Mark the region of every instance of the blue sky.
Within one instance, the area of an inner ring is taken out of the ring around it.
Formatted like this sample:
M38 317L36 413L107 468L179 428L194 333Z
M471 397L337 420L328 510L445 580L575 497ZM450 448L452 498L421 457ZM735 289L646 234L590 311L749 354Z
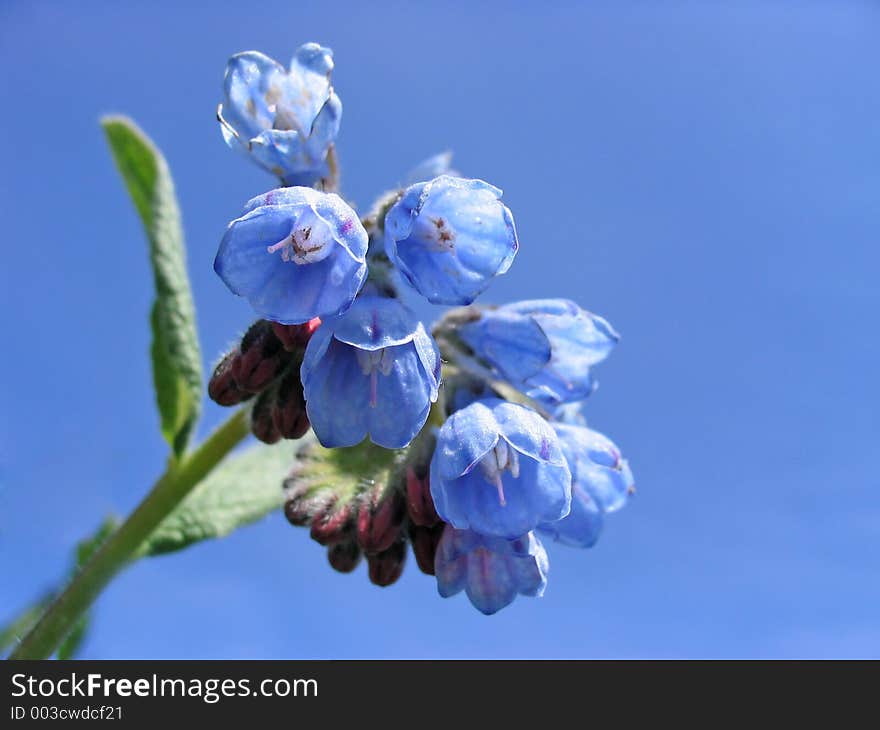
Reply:
M639 492L590 552L552 547L550 584L543 600L522 599L490 619L475 612L463 596L443 601L411 560L400 583L383 590L368 583L363 566L352 576L331 572L319 547L276 515L229 538L131 567L98 601L87 657L880 657L880 479L877 472L880 351L877 334L880 215L880 7L871 2L322 3L6 2L0 8L1 171L3 239L0 382L0 619L61 578L73 544L108 512L127 513L161 470L165 454L152 405L146 320L152 293L142 231L109 158L97 122L104 112L129 113L157 141L170 162L180 196L206 366L252 317L245 302L230 295L210 268L220 235L246 199L271 187L271 179L225 148L214 120L225 60L233 52L256 48L286 62L299 42L318 40L336 51L335 85L345 107L339 147L346 195L363 208L421 158L449 147L461 171L502 187L517 222L522 249L510 272L491 287L487 301L563 295L610 319L624 339L598 373L602 385L589 404L590 423L620 444L633 465ZM201 433L224 418L220 407L207 405Z

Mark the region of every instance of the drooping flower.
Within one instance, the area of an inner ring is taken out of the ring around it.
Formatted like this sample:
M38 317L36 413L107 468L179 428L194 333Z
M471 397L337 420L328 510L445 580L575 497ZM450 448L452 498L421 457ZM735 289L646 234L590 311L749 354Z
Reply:
M540 541L532 532L512 540L496 537L487 537L469 530L459 530L447 525L437 548L435 570L439 594L445 598L464 590L472 604L484 614L490 615L507 606L519 595L539 597L544 594L549 566L546 552Z
M479 318L461 325L459 335L475 354L503 379L532 398L551 405L585 399L596 388L591 368L606 358L619 339L619 335L606 320L582 309L572 301L564 299L546 299L523 301L484 311Z
M303 187L275 189L249 201L240 217L230 223L220 245L214 264L215 271L233 293L246 298L261 317L284 324L306 323L314 317L335 316L347 310L366 278L367 234L356 213L338 196Z
M442 519L460 529L470 529L485 535L513 539L524 535L543 522L554 522L568 514L571 500L571 475L554 430L538 413L523 406L498 399L487 399L476 402L453 414L440 429L430 469L430 486L436 509Z
M353 446L368 436L375 443L386 448L401 448L407 445L424 425L432 402L437 399L440 374L440 355L434 340L413 313L398 300L371 295L358 297L343 317L325 321L312 337L307 348L301 371L308 417L320 442L327 447Z
M622 458L620 452L611 440L600 433L584 426L554 423L553 427L559 437L561 446L572 475L572 500L570 513L561 520L541 524L538 529L558 542L577 547L590 547L596 543L604 522L604 515L615 511L624 506L634 486L633 476L627 461Z
M507 271L517 252L518 244L512 214L500 201L502 191L482 181L442 175L430 181L411 185L384 218L386 253L410 284L431 302L438 304L469 304L487 287L492 278Z
M224 139L231 148L244 150L259 165L282 179L285 185L312 185L329 174L327 155L339 131L342 106L331 85L330 76L333 68L332 51L315 43L308 43L297 49L288 72L281 64L259 52L251 51L236 54L228 60L224 81L225 102L217 110Z

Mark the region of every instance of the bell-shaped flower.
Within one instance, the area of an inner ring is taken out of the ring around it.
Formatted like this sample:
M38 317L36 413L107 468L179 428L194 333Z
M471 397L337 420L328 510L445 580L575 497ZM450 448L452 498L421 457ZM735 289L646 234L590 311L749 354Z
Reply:
M471 529L483 535L513 539L528 533L540 523L557 521L569 513L571 498L571 476L554 429L538 413L524 406L497 399L487 399L475 402L452 415L439 430L430 469L430 486L436 509L442 519L459 529Z
M398 300L365 294L357 298L349 310L340 318L324 321L309 341L301 369L307 413L318 440L326 447L354 446L368 436L375 443L386 448L401 448L407 445L425 424L432 402L437 399L440 376L440 355L434 340L414 314Z
M342 109L341 103L331 86L330 77L333 68L332 51L315 43L302 45L295 53L289 71L276 61L256 51L241 52L229 58L224 79L225 102L218 107L218 118L225 141L231 148L243 150L258 164L281 179L284 185L311 185L329 176L328 153L339 131Z
M439 594L445 598L464 590L472 604L484 614L490 615L507 606L519 595L539 597L544 594L549 566L547 554L539 539L532 532L512 540L496 537L487 537L469 530L458 530L447 524L437 549L434 565Z
M304 323L316 317L334 316L346 311L366 279L368 236L356 213L338 196L303 187L292 187L274 190L250 200L241 216L230 223L220 245L214 264L215 271L233 293L246 298L261 317L284 324Z
M612 441L600 433L584 426L556 423L552 426L559 437L561 446L572 475L572 497L570 513L561 520L541 524L538 529L558 542L577 547L590 547L596 543L604 522L604 516L623 507L634 487L633 476L627 461L622 458L619 450Z
M606 358L619 339L619 335L606 320L582 309L566 298L522 301L483 311L479 318L461 325L459 335L479 359L489 366L500 377L530 397L549 405L580 400L588 397L595 388L595 381L590 368Z
M428 182L421 182L409 187L389 211L384 220L386 253L410 284L433 304L469 304L488 286L492 278L507 271L517 252L518 244L513 218L509 210L500 201L501 191L485 182L442 174Z

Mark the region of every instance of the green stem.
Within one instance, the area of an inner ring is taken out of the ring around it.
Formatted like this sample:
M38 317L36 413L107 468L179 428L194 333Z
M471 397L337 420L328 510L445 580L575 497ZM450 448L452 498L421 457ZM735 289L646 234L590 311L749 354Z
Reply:
M244 410L239 410L217 429L196 449L170 465L145 498L123 523L82 567L65 589L52 603L11 655L9 659L43 659L49 657L101 592L132 558L142 544L163 520L191 491L248 433L248 423Z

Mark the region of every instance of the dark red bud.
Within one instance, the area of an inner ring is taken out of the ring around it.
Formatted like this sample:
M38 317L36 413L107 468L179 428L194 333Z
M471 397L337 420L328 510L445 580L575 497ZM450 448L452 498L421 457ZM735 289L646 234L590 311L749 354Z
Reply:
M402 573L406 557L406 542L401 540L393 544L388 550L375 554L366 554L368 564L370 581L376 585L384 587L395 583Z
M314 516L327 508L333 498L332 492L325 490L313 491L300 485L299 478L293 471L283 483L285 498L284 514L294 526L304 526L311 523Z
M306 500L293 498L287 501L284 506L284 515L293 526L306 526L311 520L312 516L312 512L309 505Z
M238 347L224 356L215 368L208 385L208 394L213 401L222 406L230 406L238 404L251 397L251 394L241 390L238 386L233 375L233 366L239 355Z
M339 572L346 573L352 572L358 565L362 557L362 553L354 540L348 540L328 547L328 560L331 566Z
M410 525L409 534L413 552L420 570L424 573L430 575L435 575L435 559L437 548L445 527L445 523L440 523L432 527L426 527L414 525Z
M305 347L315 330L320 326L321 322L320 318L315 318L303 324L289 325L273 322L272 327L274 333L287 351L293 352Z
M408 467L406 473L407 508L411 521L417 525L425 527L431 527L439 523L440 519L436 511L430 491L428 474L426 472L420 479L412 467Z
M303 437L310 427L310 423L305 408L305 401L303 395L303 389L298 368L293 367L282 378L278 386L272 416L275 427L284 439L297 439Z
M387 550L399 538L405 513L405 507L402 495L396 490L386 490L383 486L370 491L361 505L357 517L357 539L360 546L366 553L377 553Z
M351 532L352 512L348 502L338 507L334 497L324 509L316 512L312 520L311 537L320 544L327 545L338 543L349 537Z
M272 409L275 395L274 391L268 391L259 395L255 403L251 412L251 430L255 437L264 443L271 444L275 443L281 439L281 434L275 426L272 416Z
M254 393L262 392L284 369L292 359L291 353L287 352L273 330L272 323L266 320L259 320L250 327L241 340L239 357L233 362L232 373L240 389Z

